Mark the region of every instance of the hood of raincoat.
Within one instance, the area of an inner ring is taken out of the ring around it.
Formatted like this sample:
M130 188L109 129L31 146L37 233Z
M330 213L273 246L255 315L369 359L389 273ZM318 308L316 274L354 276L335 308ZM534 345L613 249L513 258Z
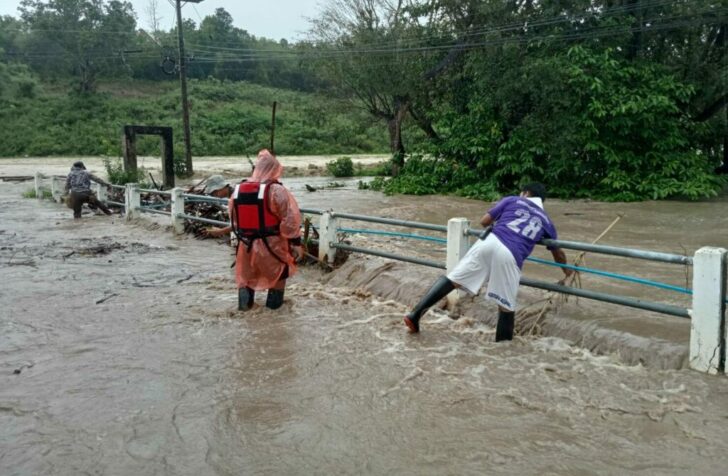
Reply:
M262 149L258 154L254 170L249 180L252 182L261 182L279 180L283 172L283 167L273 154L266 149Z

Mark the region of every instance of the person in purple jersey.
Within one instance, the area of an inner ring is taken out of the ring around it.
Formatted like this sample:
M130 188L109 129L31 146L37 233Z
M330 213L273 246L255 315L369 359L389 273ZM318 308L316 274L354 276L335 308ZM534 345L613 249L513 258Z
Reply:
M419 332L419 319L429 308L456 288L465 290L475 296L487 280L486 297L499 305L499 316L496 331L495 341L512 340L513 335L516 300L523 262L531 253L535 245L543 238L557 239L556 229L543 207L546 194L545 185L538 183L531 183L523 187L519 196L509 196L502 199L482 217L481 222L486 231L451 272L446 276L441 276L417 305L403 320L412 334ZM557 263L567 264L565 252L557 247L548 247ZM571 269L561 268L567 277L573 273Z

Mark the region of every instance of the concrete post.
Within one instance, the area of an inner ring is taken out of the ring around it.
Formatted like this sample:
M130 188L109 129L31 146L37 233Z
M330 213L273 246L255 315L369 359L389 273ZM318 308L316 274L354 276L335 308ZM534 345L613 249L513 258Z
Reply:
M97 185L96 193L99 201L105 204L108 200L108 187L104 185L98 184Z
M466 233L470 223L468 219L459 217L457 218L452 218L448 221L447 230L447 250L446 267L449 274L453 269L467 252L470 247L469 239Z
M62 202L62 197L65 185L61 187L60 183L61 179L57 177L53 176L51 180L51 190L52 198L55 202L60 203Z
M140 199L140 194L138 184L134 183L127 183L126 186L125 196L125 200L126 220L131 220L137 218L141 215L140 208L141 204Z
M40 172L36 172L35 175L34 179L35 191L35 195L38 200L42 199L42 182L43 176Z
M448 273L452 271L458 263L465 255L470 247L470 243L469 238L466 233L471 223L465 218L458 217L448 220L447 231L447 245L446 268ZM459 297L459 291L455 290L448 295L447 299L450 309L457 304Z
M332 212L328 211L322 214L321 217L319 227L319 260L333 265L336 251L337 250L330 245L337 241L337 235L336 231L337 227L337 220Z
M100 200L99 196L101 188L101 185L95 182L91 182L91 190Z
M171 223L175 234L184 234L184 219L178 215L184 214L184 199L183 195L184 191L182 188L177 187L172 189L171 194Z
M691 315L691 327L689 363L691 368L712 374L717 374L725 358L724 324L726 287L726 250L722 248L703 247L695 253L693 264L693 301Z

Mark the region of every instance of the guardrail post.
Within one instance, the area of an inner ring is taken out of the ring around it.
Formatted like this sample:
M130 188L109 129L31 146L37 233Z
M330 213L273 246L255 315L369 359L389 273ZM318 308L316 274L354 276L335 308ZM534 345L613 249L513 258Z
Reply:
M138 184L134 183L127 183L125 193L125 202L126 220L131 220L137 218L141 215L140 208L141 207L140 194Z
M51 179L51 190L52 198L55 202L59 203L63 202L62 201L63 190L59 185L60 178L53 176Z
M40 172L36 172L35 175L34 179L35 191L35 195L38 200L42 199L42 180L43 176Z
M469 239L467 233L470 223L466 218L458 217L448 220L447 229L447 248L446 267L447 273L451 272L467 252L470 246ZM455 290L447 296L448 304L452 307L457 303L459 296L459 291Z
M184 219L178 216L184 214L184 195L183 197L184 189L177 187L172 189L171 194L171 205L170 209L171 213L171 222L174 234L180 234L184 233Z
M725 312L726 280L726 250L722 248L704 247L695 252L693 263L693 301L691 315L691 327L689 363L691 368L712 374L716 374L724 363L725 355L725 326L724 322Z
M97 189L96 191L97 195L97 199L101 202L105 204L108 200L108 187L100 184L97 184Z
M100 195L101 187L102 189L101 185L95 182L91 182L91 189L98 199L101 200Z
M337 241L337 220L332 212L326 211L321 216L319 227L319 260L330 264L334 263L336 248L334 248L330 245Z

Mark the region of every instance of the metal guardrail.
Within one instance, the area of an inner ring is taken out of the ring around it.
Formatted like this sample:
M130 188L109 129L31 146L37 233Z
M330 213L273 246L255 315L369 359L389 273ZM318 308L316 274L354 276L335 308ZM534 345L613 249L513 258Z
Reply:
M208 196L203 195L191 194L185 193L181 195L186 199L191 199L203 202L215 203L224 205L228 205L228 199Z
M368 222L401 226L412 228L424 229L442 232L447 232L447 226L411 221L386 218L374 217L363 215L344 213L339 213L331 212L332 217L337 218Z
M144 213L158 214L162 215L171 216L171 212L167 211L150 208L141 207L140 210Z
M648 251L635 249L602 245L571 241L544 239L539 244L546 246L553 246L573 250L590 252L609 255L634 258L652 261L678 264L687 265L691 265L693 261L692 257L681 255L659 252ZM468 236L479 236L483 230L470 228L466 231Z
M690 265L693 261L692 257L667 253L617 247L602 245L594 245L586 243L558 240L543 239L542 244L546 246L557 246L562 248L580 251L585 251L609 255L634 258L652 261L678 264L685 265Z
M184 214L177 214L176 217L185 219L189 220L215 225L226 227L229 223L223 221L215 220Z
M342 243L333 243L331 247L344 250L382 257L426 266L441 269L446 269L446 265L434 261L417 258L398 255L391 253L362 248L349 245Z
M522 278L521 283L526 286L573 295L585 298L632 307L684 318L691 318L688 309L670 305L592 291L539 281L528 278ZM685 264L692 264L692 258L686 256L616 247L559 240L544 240L540 243L547 246L551 245L570 249L670 263ZM329 247L365 254L418 264L440 269L447 269L444 264L432 261L338 243L331 243ZM448 227L423 223L342 213L331 213L332 218L339 218L446 232ZM482 230L468 228L464 230L464 236L480 236Z
M125 204L123 203L112 201L111 200L107 200L106 203L109 204L117 206L124 208L125 206Z
M423 235L392 232L381 230L360 229L342 228L337 228L337 232L357 234L366 234L397 237L413 239L438 243L441 244L446 244L447 242L446 238L441 238Z
M137 190L141 193L147 193L156 194L160 195L171 196L171 191L166 191L154 189L139 189Z
M626 306L689 319L690 314L688 309L676 306L609 294L540 281L523 277L519 280L522 285L559 293ZM357 247L340 243L333 243L332 247L338 249L397 260L426 266L439 269L447 269L444 264L418 258L401 256L391 253Z
M592 291L539 281L523 277L520 282L526 286L632 307L685 318L690 318L688 310L680 307ZM542 240L542 244L548 246L557 246L568 249L678 264L692 264L692 258L680 255L608 246L561 240ZM447 226L420 222L347 213L337 213L329 211L331 218L359 221L441 232L448 232ZM447 269L443 263L416 257L404 256L388 252L369 249L336 242L330 244L331 248L386 258L421 265L438 269ZM182 198L187 200L227 205L228 199L192 194L183 193ZM218 226L228 226L229 222L177 213L175 217ZM173 213L152 208L140 207L142 212L169 216ZM302 208L301 213L324 215L324 210ZM479 236L482 230L467 228L463 233L468 236ZM139 192L171 195L171 193L154 190L139 190ZM440 238L428 237L434 241L443 242ZM337 231L356 231L337 228Z
M302 208L299 210L303 213L305 213L315 215L321 215L325 212L324 211L319 209L306 208Z
M529 278L521 277L520 283L527 286L595 300L661 313L684 318L691 318L688 309L666 304L644 301L638 299L598 292L535 280Z
M112 188L124 190L127 188L124 186L112 184L109 184L109 187Z

